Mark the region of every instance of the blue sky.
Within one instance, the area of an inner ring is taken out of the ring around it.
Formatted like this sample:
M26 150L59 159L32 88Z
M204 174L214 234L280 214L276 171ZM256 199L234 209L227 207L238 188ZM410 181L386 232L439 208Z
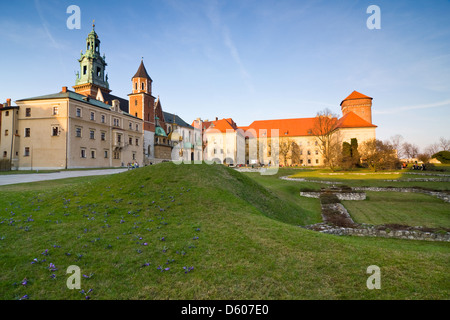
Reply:
M164 110L179 115L188 123L198 117L205 119L232 117L238 125L245 126L256 120L304 117L313 117L319 111L327 108L340 115L340 102L354 90L373 97L373 121L378 127L376 137L383 140L400 133L406 140L423 148L443 137L450 139L450 0L421 1L358 1L240 0L94 1L20 1L0 2L0 30L1 56L0 101L13 100L60 91L62 86L74 86L80 51L85 49L85 40L92 27L93 18L108 65L106 69L113 94L126 98L131 91L131 80L142 58L153 81L153 96L159 96ZM81 9L81 30L69 30L65 24L70 15L65 10L74 3ZM381 30L369 30L365 22L371 15L366 12L369 5L377 5L381 11Z

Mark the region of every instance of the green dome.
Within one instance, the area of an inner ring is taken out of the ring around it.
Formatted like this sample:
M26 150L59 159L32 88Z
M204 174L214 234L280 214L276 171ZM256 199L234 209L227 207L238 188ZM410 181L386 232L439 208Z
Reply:
M160 136L162 136L167 137L167 136L163 128L159 126L156 126L155 131L155 135Z

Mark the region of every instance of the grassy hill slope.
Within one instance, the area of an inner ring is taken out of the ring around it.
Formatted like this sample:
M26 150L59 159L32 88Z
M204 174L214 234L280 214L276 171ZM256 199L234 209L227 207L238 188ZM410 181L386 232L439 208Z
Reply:
M81 288L93 299L419 299L447 299L450 287L448 279L450 244L384 239L340 237L321 234L295 226L303 223L314 206L307 202L303 211L300 206L282 200L249 177L220 165L178 165L165 163L104 177L77 178L67 181L39 183L37 189L31 184L21 187L0 188L0 299L16 299L26 295L31 299L85 299L85 294L67 288L67 266L78 265L82 272ZM368 290L366 268L375 264L381 268L382 290ZM21 284L26 277L26 285Z

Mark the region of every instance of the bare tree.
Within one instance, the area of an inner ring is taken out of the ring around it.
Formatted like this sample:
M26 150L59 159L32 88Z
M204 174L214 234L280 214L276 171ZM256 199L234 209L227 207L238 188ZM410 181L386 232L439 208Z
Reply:
M441 150L438 151L449 151L450 149L450 140L443 137L440 137L439 142L439 146Z
M440 151L440 147L438 143L434 143L426 147L424 151L424 154L426 154L430 157Z
M294 141L293 141L291 145L291 160L293 164L298 164L300 163L301 155L301 150L299 145Z
M289 152L291 151L292 143L291 139L285 137L281 137L283 138L280 138L279 147L279 154L283 159L284 166L287 166L287 162L290 157Z
M402 158L403 157L402 150L401 145L402 147L403 136L399 134L397 134L395 135L390 137L389 141L392 146L397 152L397 156L398 158Z
M310 131L311 135L315 136L319 143L319 150L322 155L324 160L324 164L330 168L333 172L335 170L338 164L341 153L341 145L338 133L336 127L338 116L332 113L329 109L325 109L325 110L318 112L315 118L314 124Z
M405 141L402 145L402 151L404 156L410 159L413 158L417 157L418 153L419 153L419 149L417 145L406 142Z

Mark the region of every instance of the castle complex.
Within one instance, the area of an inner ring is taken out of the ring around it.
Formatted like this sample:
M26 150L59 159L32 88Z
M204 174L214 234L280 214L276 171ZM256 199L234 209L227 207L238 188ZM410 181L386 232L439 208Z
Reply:
M288 138L300 147L300 165L323 165L316 137L311 133L315 118L302 118L271 120L258 120L245 127L239 127L231 118L209 121L198 118L190 125L176 115L163 111L160 98L153 96L151 79L142 60L130 83L131 89L127 99L113 95L109 87L105 55L101 55L100 40L94 28L88 35L85 49L78 60L80 69L77 73L73 91L64 86L59 92L17 100L13 106L10 99L0 106L0 160L7 161L12 170L27 170L114 167L125 166L129 164L146 165L172 160L207 160L227 164L252 164L256 163L249 147L251 141L269 138L273 129L278 129L279 139ZM372 98L355 91L341 102L342 117L336 120L335 130L339 132L340 140L349 142L354 137L360 142L375 138L375 127L372 123ZM264 163L266 159L260 159L260 163Z

